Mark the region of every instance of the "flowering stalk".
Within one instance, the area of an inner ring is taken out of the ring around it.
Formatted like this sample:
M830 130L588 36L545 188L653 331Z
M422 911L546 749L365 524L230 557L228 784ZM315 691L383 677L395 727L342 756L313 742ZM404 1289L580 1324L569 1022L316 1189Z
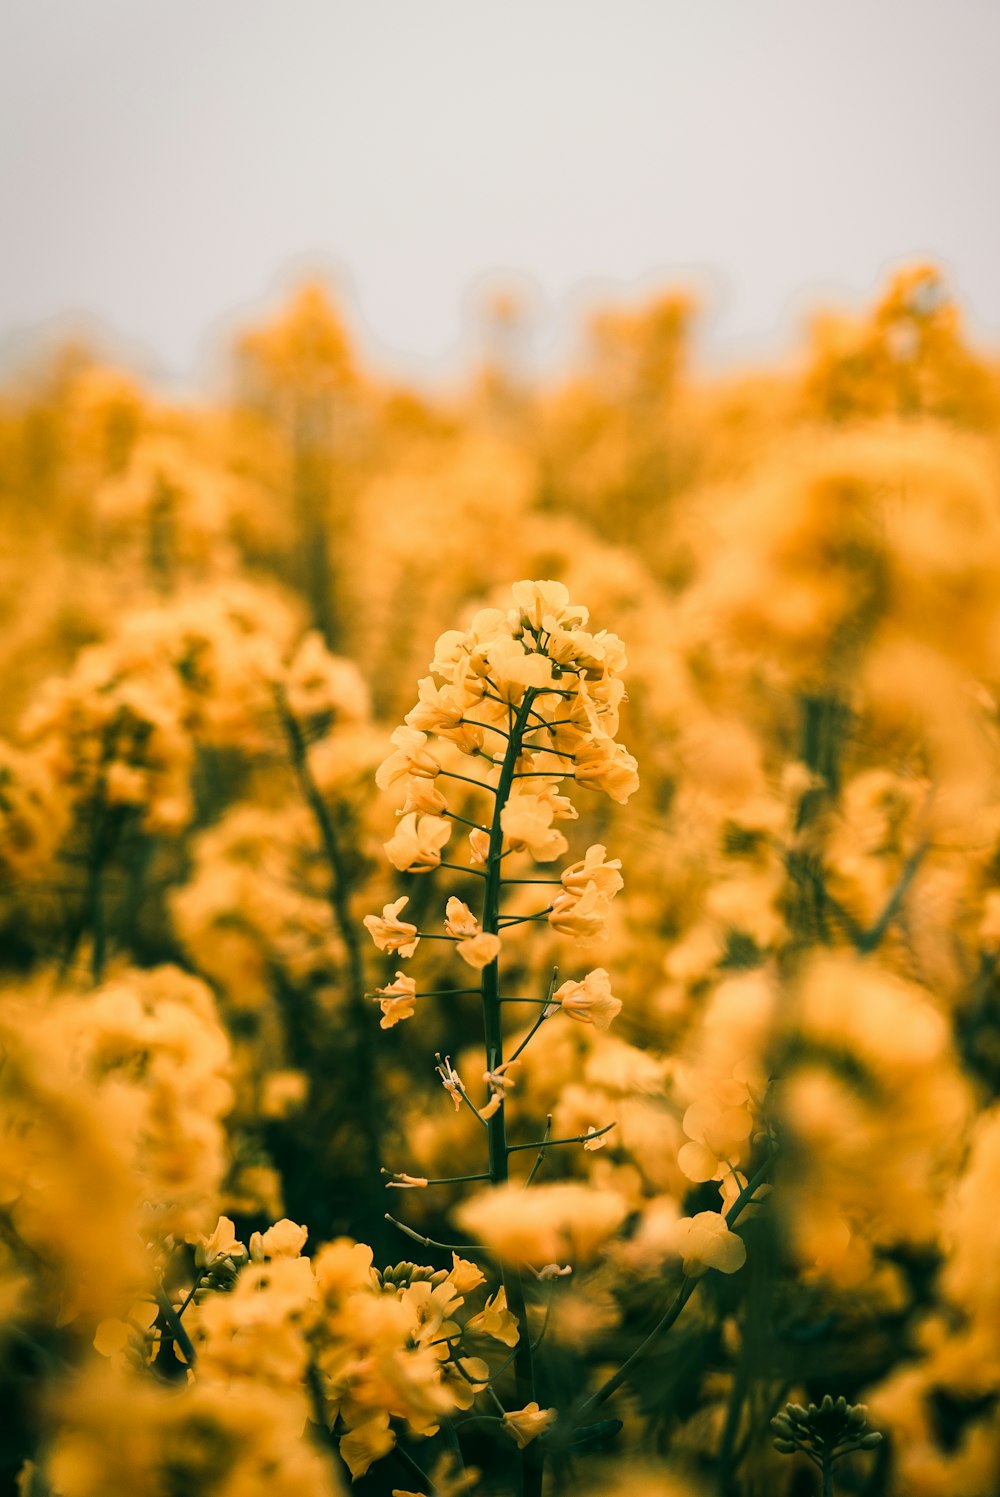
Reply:
M465 632L451 630L439 639L431 668L444 684L429 676L420 681L419 702L391 737L396 750L381 765L375 778L381 789L403 780L407 793L396 833L384 846L390 860L399 871L418 875L445 866L481 876L482 898L479 920L459 898L448 899L443 934L420 931L402 917L405 895L364 921L378 948L407 959L423 939L451 941L463 962L479 972L488 1096L482 1108L474 1103L448 1057L438 1057L438 1074L457 1111L467 1105L486 1129L488 1168L484 1174L437 1180L392 1173L389 1185L406 1189L482 1178L495 1188L508 1185L510 1156L518 1150L538 1150L528 1185L548 1148L577 1142L587 1147L608 1129L552 1140L550 1125L543 1140L511 1145L507 1139L504 1098L514 1083L509 1069L543 1023L557 1012L605 1030L621 1007L602 968L556 989L555 973L545 1000L504 999L501 980L502 941L513 927L541 921L562 934L584 940L604 933L610 901L622 886L618 860L609 861L598 844L554 879L503 877L507 857L523 853L548 865L568 851L568 843L555 823L578 815L559 787L566 777L623 803L638 785L634 759L614 739L623 692L618 675L626 660L616 636L586 632L587 611L570 605L567 590L556 582L522 582L514 588L515 610L483 609ZM535 1441L554 1421L555 1411L539 1409L520 1263L503 1262L502 1317L512 1317L518 1409L502 1413L502 1425L521 1450L521 1487L524 1497L539 1497L545 1458ZM411 1018L418 999L439 991L418 992L414 981L398 971L394 982L372 994L382 1009L382 1028ZM502 1014L504 1001L539 1002L538 1017L509 1059L505 1060ZM453 781L493 796L492 813L481 820L450 811L440 785ZM505 914L501 906L504 887L547 885L548 904L531 914ZM484 779L456 772L432 750L430 733L489 769ZM469 828L470 866L442 858L456 824Z

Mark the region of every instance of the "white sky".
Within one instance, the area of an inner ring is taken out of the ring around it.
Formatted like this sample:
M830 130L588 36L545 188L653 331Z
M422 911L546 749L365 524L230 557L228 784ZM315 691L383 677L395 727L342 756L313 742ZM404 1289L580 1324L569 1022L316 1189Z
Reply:
M1000 346L1000 12L999 0L1 0L0 34L0 348L85 314L176 381L202 376L221 329L258 311L305 266L332 269L368 353L381 367L436 378L460 366L474 296L512 271L529 291L540 322L539 353L552 357L591 300L693 279L709 298L703 349L714 360L751 356L789 343L802 313L821 294L853 304L870 296L892 265L925 254L945 265L978 339Z

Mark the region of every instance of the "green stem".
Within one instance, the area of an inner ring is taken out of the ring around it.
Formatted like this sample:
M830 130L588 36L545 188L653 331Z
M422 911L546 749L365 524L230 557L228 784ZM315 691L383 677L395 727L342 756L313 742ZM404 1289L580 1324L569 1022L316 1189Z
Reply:
M545 1158L545 1147L551 1134L553 1120L551 1112L547 1117L544 1137L539 1146L536 1158L525 1181L525 1188L529 1187L532 1183Z
M574 1426L579 1426L627 1380L637 1362L641 1360L654 1343L674 1325L703 1276L685 1276L674 1299L660 1320L618 1370L593 1394L580 1405L573 1420ZM769 1154L724 1216L729 1228L735 1223L769 1173L773 1162L773 1154Z
M161 1284L155 1291L158 1306L164 1321L177 1347L183 1355L187 1366L193 1367L197 1359L196 1353L191 1339L169 1297Z
M493 787L480 780L451 771L441 769L439 774L448 778L458 780L495 795L496 791Z
M542 1008L532 1027L510 1057L510 1064L519 1057L542 1024L546 1019L548 1005ZM508 1154L512 1149L508 1148Z
M526 688L512 725L496 789L487 861L481 924L485 933L499 933L503 831L501 817L511 791L522 740L536 692L534 688ZM515 1360L516 1390L521 1408L535 1398L532 1348L527 1326L526 1307L521 1272L515 1267L506 1269L503 1275L508 1307L517 1319L520 1331ZM487 1071L496 1072L503 1063L503 1041L499 962L497 958L482 971L482 993ZM487 1134L490 1178L494 1185L504 1184L510 1175L503 1104L488 1122ZM541 1497L544 1462L530 1446L523 1452L520 1465L522 1497Z
M527 1143L509 1145L507 1152L511 1153L520 1150L543 1149L574 1143L586 1142L602 1136L617 1125L613 1122L592 1133L554 1139L545 1138Z
M430 1497L438 1497L439 1489L413 1458L400 1444L398 1440L391 1453L407 1472L409 1476L414 1477Z
M521 740L535 692L529 687L525 692L515 720L504 758L497 787L490 833L490 846L487 861L481 924L483 931L495 935L500 929L501 856L503 836L501 817L511 790ZM503 1044L501 1015L499 961L495 960L483 970L481 993L483 1003L486 1070L496 1072L503 1062ZM490 1122L488 1133L490 1173L494 1184L504 1183L508 1176L504 1109L502 1105Z
M830 1453L824 1449L822 1460L822 1497L834 1497L833 1474L833 1463Z
M445 1243L418 1233L414 1230L388 1213L384 1213L384 1219L396 1227L412 1240L425 1247L433 1247L443 1251L452 1251L460 1253L476 1252L477 1253L492 1254L492 1250L481 1244Z

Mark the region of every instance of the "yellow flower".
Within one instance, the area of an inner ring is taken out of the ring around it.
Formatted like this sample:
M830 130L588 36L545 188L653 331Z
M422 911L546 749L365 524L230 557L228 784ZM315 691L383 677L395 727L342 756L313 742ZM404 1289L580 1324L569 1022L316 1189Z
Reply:
M389 860L400 871L417 873L428 872L438 867L441 860L441 850L451 835L451 823L443 818L432 815L418 816L414 811L401 818L397 831L383 846Z
M466 963L475 969L481 970L497 957L501 948L500 937L482 931L476 918L464 902L453 896L447 902L444 928L447 933L458 941L458 953Z
M363 923L369 931L376 946L381 950L391 953L398 952L404 959L412 956L419 941L417 927L399 920L399 912L408 901L408 896L402 896L397 900L384 906L381 917L373 915L366 916Z
M639 787L636 759L622 746L603 733L594 735L578 749L575 757L574 774L577 783L587 788L602 791L619 804L624 804Z
M588 885L593 883L601 895L609 900L625 886L620 873L621 859L605 860L606 848L599 843L588 847L585 857L564 870L561 875L561 882L568 892L578 897L585 893Z
M460 682L438 686L430 676L418 681L418 704L405 716L405 723L412 728L433 732L454 742L461 751L468 754L477 753L483 746L485 735L483 728L462 722L467 713L473 710L483 695L483 682L467 677Z
M453 1265L449 1273L449 1277L459 1295L465 1296L469 1294L485 1282L485 1275L477 1265L461 1258L453 1251Z
M488 833L476 827L469 833L470 863L477 865L483 865L487 862L490 846L490 837Z
M561 626L566 629L585 625L588 620L588 611L584 606L570 606L568 589L562 582L551 580L534 581L526 580L514 584L511 590L518 612L519 621L525 626L537 631L544 627L551 632L551 626Z
M517 1318L508 1310L505 1289L501 1286L493 1296L487 1301L483 1311L468 1320L465 1328L468 1333L488 1336L510 1347L514 1347L518 1342L519 1338Z
M610 902L609 898L600 892L597 883L590 881L581 895L568 891L553 898L551 911L548 916L548 923L556 930L575 937L580 941L588 941L605 935Z
M402 725L392 733L390 741L396 745L396 751L380 764L375 775L376 785L381 789L386 789L397 780L407 775L415 777L436 777L440 771L440 764L426 748L427 736L423 731Z
M550 862L564 853L568 846L565 836L551 826L556 811L552 801L542 795L532 792L523 792L511 796L501 812L501 827L510 847L516 851L527 850L537 862Z
M411 777L407 781L407 792L403 805L397 814L401 816L414 812L424 815L439 815L447 809L447 801L435 782L429 778L421 776Z
M349 1468L354 1480L366 1473L373 1462L388 1453L396 1443L396 1436L389 1427L389 1414L385 1412L378 1414L352 1429L340 1439L340 1453Z
M503 1419L504 1428L513 1436L519 1448L523 1449L533 1440L546 1431L556 1419L556 1409L541 1410L537 1402L531 1401L523 1409L505 1412Z
M301 1253L308 1236L308 1228L284 1218L269 1228L264 1233L254 1232L250 1240L250 1256L256 1262L261 1262L265 1257L273 1259L279 1257L297 1258Z
M487 649L486 658L491 680L495 682L500 695L505 702L515 703L521 700L525 687L548 688L553 685L554 680L552 663L543 655L527 650L521 642L506 636L501 636Z
M441 1371L442 1379L457 1409L466 1410L472 1407L477 1393L481 1391L489 1381L490 1371L488 1364L481 1358L460 1357L456 1363L442 1365Z
M415 980L397 971L394 982L388 986L376 989L375 994L383 1015L380 1021L380 1027L387 1030L401 1021L413 1017L415 1010Z
M227 1217L221 1216L211 1235L197 1239L195 1250L195 1262L198 1267L210 1267L219 1260L227 1258L234 1258L238 1261L245 1261L247 1254L247 1248L236 1240L234 1222Z
M482 970L498 957L501 947L500 937L483 931L479 935L460 942L457 948L459 956L469 965L476 970Z
M609 977L604 969L598 968L589 973L582 981L568 981L562 984L553 995L553 1002L560 1005L564 1013L580 1022L593 1024L598 1030L606 1031L623 1006L621 1001L611 994Z
M580 1263L594 1259L621 1225L628 1212L627 1201L618 1191L596 1189L586 1183L565 1181L548 1185L535 1185L527 1192L519 1181L477 1192L453 1212L463 1231L491 1248L505 1263L551 1263L570 1259Z
M455 896L448 898L446 907L445 928L446 933L459 939L464 939L478 934L480 930L479 922L467 905Z
M742 1268L746 1260L746 1249L742 1239L729 1230L724 1217L718 1212L706 1211L689 1218L683 1218L677 1221L671 1233L672 1247L681 1255L684 1274L697 1277L711 1267L728 1275Z

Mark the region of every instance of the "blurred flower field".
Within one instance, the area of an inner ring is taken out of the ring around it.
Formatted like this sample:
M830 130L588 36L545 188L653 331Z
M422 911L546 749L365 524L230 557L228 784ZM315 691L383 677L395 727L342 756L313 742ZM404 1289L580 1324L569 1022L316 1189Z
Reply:
M432 397L364 369L326 292L313 285L233 345L229 387L212 402L172 404L81 348L42 359L0 392L0 546L3 676L0 736L0 1470L5 1491L29 1497L239 1497L606 1493L629 1497L997 1497L1000 1470L1000 363L969 346L940 276L921 265L900 272L864 317L820 313L787 364L712 380L691 372L694 305L679 293L594 317L571 377L536 387L517 372L517 306L496 307L492 355L459 392Z

